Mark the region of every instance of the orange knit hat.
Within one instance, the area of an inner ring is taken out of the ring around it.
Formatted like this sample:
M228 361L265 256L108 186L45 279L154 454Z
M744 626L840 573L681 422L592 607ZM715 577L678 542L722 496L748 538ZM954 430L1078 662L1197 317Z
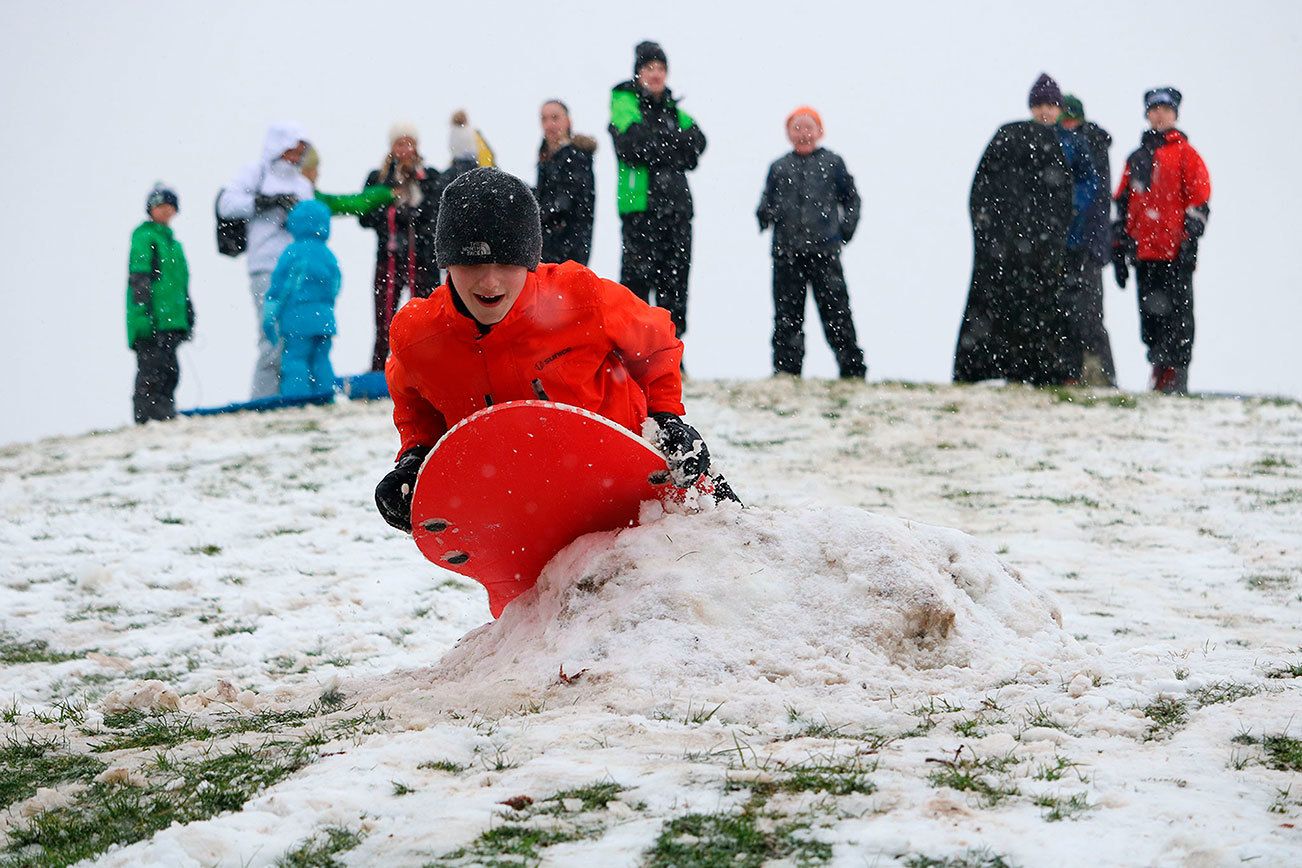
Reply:
M800 115L805 114L809 115L816 123L821 133L824 128L823 122L818 111L811 107L806 105L802 105L793 110L788 116L786 120L786 125L789 126L794 119Z

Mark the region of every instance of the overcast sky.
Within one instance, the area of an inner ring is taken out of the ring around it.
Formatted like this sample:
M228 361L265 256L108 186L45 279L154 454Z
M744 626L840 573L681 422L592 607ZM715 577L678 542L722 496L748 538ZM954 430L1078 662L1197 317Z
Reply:
M1190 384L1196 390L1302 395L1302 287L1297 262L1302 179L1291 167L1299 136L1298 92L1302 82L1302 7L1294 3L1100 2L1060 6L1041 2L875 4L762 2L664 2L634 6L607 3L259 3L228 0L220 4L118 2L6 3L0 60L0 179L9 203L0 212L4 316L0 318L0 443L129 424L134 357L126 347L123 305L128 240L153 181L164 179L178 190L183 208L174 226L188 253L198 325L196 340L182 348L181 407L247 398L256 330L243 261L219 257L214 248L212 206L217 189L258 153L265 125L283 117L303 122L323 155L321 188L353 191L387 151L387 128L398 119L417 124L428 162L447 165L447 116L464 106L498 153L500 166L533 182L540 102L555 95L570 103L576 128L599 137L594 269L618 279L618 221L614 206L615 169L606 127L610 86L630 76L634 43L652 37L668 51L671 86L708 135L709 147L691 178L697 206L686 362L692 377L767 377L772 309L767 236L759 236L753 215L769 162L784 153L783 118L798 103L814 104L827 122L826 146L844 155L864 197L865 217L844 258L852 303L872 378L947 381L972 262L966 198L976 162L998 124L1026 116L1026 92L1041 69L1084 99L1088 115L1114 134L1114 174L1143 131L1142 91L1172 83L1186 94L1180 124L1203 155L1213 178L1212 216L1195 280L1198 332ZM370 361L374 236L349 219L336 219L332 243L345 274L333 360L339 373L361 372ZM1123 387L1142 388L1147 376L1133 295L1107 280L1107 319ZM807 376L836 373L815 318L808 325Z

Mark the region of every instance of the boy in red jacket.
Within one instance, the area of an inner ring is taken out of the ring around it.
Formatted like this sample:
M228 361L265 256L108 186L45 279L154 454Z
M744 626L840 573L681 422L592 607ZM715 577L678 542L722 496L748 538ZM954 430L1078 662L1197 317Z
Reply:
M1182 97L1181 92L1170 86L1151 89L1144 96L1145 113L1151 128L1143 134L1140 147L1129 156L1116 196L1118 220L1114 223L1113 261L1118 283L1124 288L1128 277L1127 263L1136 264L1142 337L1152 366L1151 387L1158 392L1185 394L1194 337L1192 278L1197 258L1198 240L1204 233L1208 219L1211 185L1207 167L1186 136L1175 126Z
M395 468L376 487L376 502L381 514L390 525L410 533L411 498L420 466L439 438L458 421L494 403L543 398L590 410L640 434L648 417L657 424L652 442L666 455L673 482L687 488L709 470L709 452L699 434L682 420L680 363L684 349L665 310L648 305L623 286L601 278L578 263L540 264L542 240L538 205L527 185L513 176L491 167L466 172L446 188L440 204L435 243L438 265L448 270L448 280L427 299L414 299L396 314L390 332L391 355L385 369L401 444ZM726 484L716 484L716 494L725 496Z

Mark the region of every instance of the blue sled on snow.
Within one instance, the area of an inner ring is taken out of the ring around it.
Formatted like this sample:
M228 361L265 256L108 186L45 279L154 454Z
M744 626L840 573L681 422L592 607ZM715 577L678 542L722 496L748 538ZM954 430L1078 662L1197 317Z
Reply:
M328 404L333 402L337 394L342 394L352 400L376 400L390 397L383 372L375 371L336 379L334 390L303 396L273 396L212 407L196 408L179 411L182 416L208 416L239 412L262 412L286 408Z

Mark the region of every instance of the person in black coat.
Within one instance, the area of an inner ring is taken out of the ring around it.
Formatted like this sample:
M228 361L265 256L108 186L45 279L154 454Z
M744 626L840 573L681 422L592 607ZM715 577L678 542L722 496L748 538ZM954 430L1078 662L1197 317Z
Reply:
M787 118L786 129L794 150L771 165L757 214L761 231L772 226L774 320L772 351L774 373L801 376L804 352L804 315L808 287L812 286L824 333L836 357L841 378L864 379L866 372L863 353L857 342L840 255L841 247L852 238L860 216L860 199L854 181L840 156L817 145L823 134L822 119L814 109L801 106Z
M1109 154L1112 138L1108 132L1086 118L1082 100L1068 93L1065 97L1060 126L1076 132L1100 180L1091 202L1079 218L1081 222L1079 237L1068 235L1068 286L1072 297L1069 303L1073 337L1079 344L1082 360L1081 381L1087 385L1116 387L1115 368L1108 333L1104 322L1102 270L1111 260L1112 233L1110 220L1111 188Z
M540 208L543 237L542 261L554 263L574 261L587 266L590 255L595 207L595 185L593 169L593 155L597 146L596 140L588 136L573 135L568 107L559 100L550 100L541 107L541 123L544 133L538 156L536 196Z
M954 382L971 382L998 379L1041 385L1065 383L1071 378L1070 334L1063 296L1067 231L1073 214L1073 176L1054 125L1061 113L1061 91L1051 77L1043 74L1031 90L1029 102L1034 119L1006 124L999 129L981 157L972 186L969 205L974 237L974 268L955 355Z
M668 310L681 339L687 331L688 278L691 264L693 203L685 173L695 169L707 141L696 120L682 110L666 83L668 71L666 52L656 42L642 42L635 48L634 79L617 84L612 90L610 131L619 167L617 202L622 221L622 255L621 282L641 298Z
M415 128L400 123L390 130L390 150L379 169L368 173L365 186L386 185L394 191L394 201L359 217L360 224L377 232L377 260L373 287L375 310L375 340L371 365L372 371L382 371L389 354L389 328L404 290L413 298L427 298L441 282L434 251L434 239L441 186L438 171L424 164L418 149L418 139Z

